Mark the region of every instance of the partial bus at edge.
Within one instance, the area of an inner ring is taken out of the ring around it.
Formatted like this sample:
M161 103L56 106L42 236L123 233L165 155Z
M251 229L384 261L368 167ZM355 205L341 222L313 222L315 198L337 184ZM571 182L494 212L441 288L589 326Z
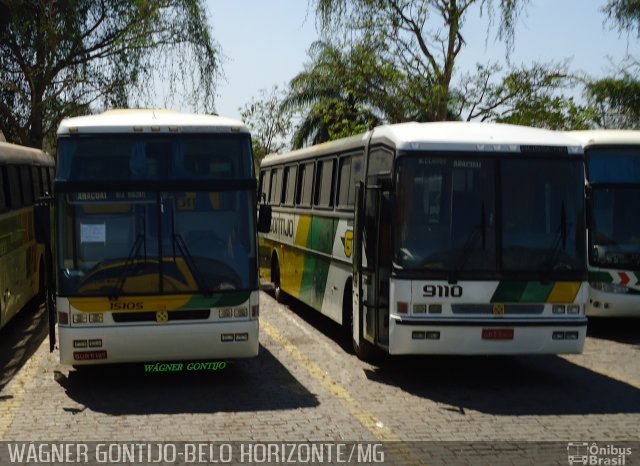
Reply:
M187 114L164 110L112 110L100 114L63 120L58 129L58 163L54 187L55 229L56 309L61 363L76 366L124 362L173 361L252 357L258 354L259 305L257 259L257 195L250 134L242 122L216 116Z
M38 149L31 148L0 141L0 208L0 289L2 293L0 300L0 328L4 327L31 299L44 295L44 267L43 248L37 245L34 236L34 202L41 196L50 192L54 166L54 158Z
M597 317L640 317L640 217L637 212L640 201L640 131L610 130L573 131L567 134L577 139L584 147L586 160L588 224L588 247L589 291L587 315Z
M585 305L587 290L584 179L584 156L582 146L566 135L545 130L498 124L450 122L446 123L408 123L378 127L368 133L283 154L266 156L260 168L260 197L273 208L271 231L260 236L260 275L274 283L276 299L291 295L344 326L351 334L357 355L366 360L381 351L391 354L492 354L581 353L586 335Z

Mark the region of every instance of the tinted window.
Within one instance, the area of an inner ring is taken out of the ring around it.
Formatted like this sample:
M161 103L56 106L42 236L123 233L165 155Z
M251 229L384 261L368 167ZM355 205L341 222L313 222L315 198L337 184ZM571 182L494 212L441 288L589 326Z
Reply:
M296 177L297 171L297 166L290 166L285 168L285 177L286 181L285 188L286 189L285 194L284 204L290 206L294 204L295 196Z
M8 203L11 208L16 208L22 206L22 198L20 184L20 177L18 167L12 165L8 166L6 171L8 188L9 188L7 192L9 196Z
M297 194L297 205L310 206L311 204L313 189L313 181L314 167L313 163L307 163L300 166L300 173Z
M333 204L333 175L334 159L326 160L319 162L318 166L316 184L316 205L323 207L331 207Z
M270 184L270 170L263 170L260 174L260 179L261 191L260 202L268 202L268 196Z
M280 203L282 190L282 175L283 169L279 168L271 171L270 195L269 198L270 204L276 205Z

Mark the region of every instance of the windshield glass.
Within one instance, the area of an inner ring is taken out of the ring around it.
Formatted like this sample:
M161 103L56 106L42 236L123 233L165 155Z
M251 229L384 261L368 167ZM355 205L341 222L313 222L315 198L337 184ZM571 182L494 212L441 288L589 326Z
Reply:
M250 138L245 134L227 135L221 134L207 135L189 134L185 135L175 134L165 135L157 134L111 135L106 136L94 135L83 137L60 138L58 142L58 166L57 179L62 180L103 180L107 179L124 180L165 179L211 179L246 178L253 176L253 168Z
M590 236L591 246L591 262L595 265L603 267L634 269L640 269L640 216L636 214L640 201L640 189L636 187L593 187L591 192L592 212L592 223Z
M394 262L397 267L407 269L416 268L446 270L492 270L496 268L495 239L495 161L488 159L456 157L402 157L397 163L397 195L395 251Z
M424 269L457 272L497 272L504 270L528 272L561 270L582 271L585 265L583 178L583 165L579 159L521 158L498 157L494 154L480 157L470 154L431 156L407 156L399 158L396 165L396 199L394 265L402 269Z
M59 207L59 276L61 293L67 295L101 295L114 296L139 294L212 292L216 291L250 289L256 288L254 232L251 191L233 192L129 192L81 192L60 196Z
M503 268L517 271L540 270L579 270L585 266L584 237L584 171L582 163L578 160L560 159L519 159L515 160L503 159L502 164L502 203Z

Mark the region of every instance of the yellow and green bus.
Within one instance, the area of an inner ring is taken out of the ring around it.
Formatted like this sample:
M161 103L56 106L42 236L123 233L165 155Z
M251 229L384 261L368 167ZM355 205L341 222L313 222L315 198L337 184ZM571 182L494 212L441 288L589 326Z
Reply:
M259 308L257 254L257 194L250 133L242 122L217 116L188 114L164 110L112 110L101 114L62 120L57 133L58 164L54 183L55 233L56 305L61 363L77 365L151 361L172 361L252 357L258 354Z
M43 248L36 244L34 232L34 202L44 194L50 192L55 160L49 155L40 150L4 142L0 142L0 238L0 328L6 325L9 320L33 298L44 293L44 265Z
M587 287L583 148L575 140L556 132L501 124L449 122L445 123L405 123L378 127L368 133L287 153L265 156L260 169L260 196L273 210L270 232L260 235L259 255L262 276L272 281L279 300L286 292L351 330L356 352L362 358L372 357L376 347L392 354L477 354L574 353L582 351L586 333L585 303Z

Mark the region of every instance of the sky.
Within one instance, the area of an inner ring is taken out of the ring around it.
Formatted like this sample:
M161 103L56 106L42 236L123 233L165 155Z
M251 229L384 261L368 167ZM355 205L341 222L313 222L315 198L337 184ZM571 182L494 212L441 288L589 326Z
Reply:
M216 112L221 115L236 118L240 117L239 108L258 97L262 89L269 90L275 85L282 89L309 61L307 51L313 42L319 38L314 11L307 0L207 0L206 5L213 36L220 46L225 57L222 68L224 75L217 87ZM514 47L509 57L512 65L569 60L571 70L583 72L595 77L608 76L627 53L640 57L640 39L636 34L619 33L601 10L606 0L530 0L530 4L516 24ZM505 47L495 39L496 27L487 32L488 20L486 12L482 16L477 8L470 11L461 31L467 43L458 57L454 78L474 69L476 63L499 62L506 68Z

